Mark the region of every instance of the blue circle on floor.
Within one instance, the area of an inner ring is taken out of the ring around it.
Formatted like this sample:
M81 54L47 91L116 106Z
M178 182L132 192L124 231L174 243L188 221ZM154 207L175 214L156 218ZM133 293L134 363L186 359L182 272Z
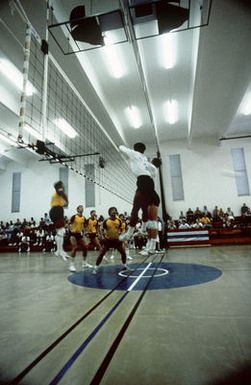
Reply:
M147 290L155 290L176 288L201 284L212 281L218 278L222 275L222 271L214 267L205 265L184 263L160 263L162 264L153 263L146 269L148 265L147 263L139 264L129 264L130 271L122 271L121 265L113 265L109 266L101 265L98 270L96 275L92 275L93 269L90 269L75 273L69 276L68 280L72 283L79 286L91 288L113 290L144 290L149 279L153 274L153 278Z

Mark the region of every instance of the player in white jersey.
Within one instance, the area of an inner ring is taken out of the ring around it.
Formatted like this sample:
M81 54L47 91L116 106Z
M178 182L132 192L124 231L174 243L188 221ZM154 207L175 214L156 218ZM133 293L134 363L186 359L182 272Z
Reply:
M129 161L130 166L133 173L137 178L137 189L134 197L133 206L131 213L129 226L127 232L120 236L120 240L128 240L132 237L138 218L139 209L142 209L143 232L146 227L146 222L149 232L149 237L151 240L149 248L150 252L155 250L157 234L157 218L158 208L160 201L159 197L155 190L153 177L157 176L157 168L154 164L149 162L144 154L146 148L143 143L136 143L134 146L134 151L124 146L119 146L120 151L126 156Z

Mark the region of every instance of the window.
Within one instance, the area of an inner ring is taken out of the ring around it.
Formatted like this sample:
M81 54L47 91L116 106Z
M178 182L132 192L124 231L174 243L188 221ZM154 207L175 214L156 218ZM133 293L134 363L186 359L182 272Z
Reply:
M68 185L69 173L69 169L65 167L60 167L59 170L59 180L62 181L65 187L65 192L68 197Z
M20 203L21 185L21 173L13 173L12 184L12 207L11 211L14 213L15 212L20 212Z
M86 165L85 166L85 175L89 178L85 178L85 206L88 207L95 207L95 185L93 181L94 181L95 173L94 164L88 164Z
M177 201L184 200L184 194L183 185L182 174L180 156L179 154L175 155L171 155L169 156L170 166L171 179L172 191L173 201Z
M234 148L236 149L231 149L232 158L233 162L233 166L235 173L235 178L238 196L241 196L250 195L249 184L247 175L245 159L244 150L243 148Z

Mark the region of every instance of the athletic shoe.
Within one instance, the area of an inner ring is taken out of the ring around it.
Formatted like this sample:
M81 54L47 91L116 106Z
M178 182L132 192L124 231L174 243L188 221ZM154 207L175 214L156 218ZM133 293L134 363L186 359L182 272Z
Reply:
M82 265L83 268L92 268L93 266L87 262L83 262Z
M71 262L69 266L69 271L72 272L76 272L76 269L74 263Z
M93 275L96 275L98 270L98 266L95 266L92 272Z
M59 252L55 252L55 256L59 258L61 258L65 261L67 261L68 257L67 259L66 256L58 253Z
M65 259L70 259L70 257L63 249L62 253L63 257L67 258Z
M128 266L125 264L123 264L122 267L122 271L125 271L130 270Z
M127 258L129 260L133 260L133 258L132 257L128 255Z
M147 249L145 249L139 252L139 254L143 256L148 256L149 254L149 250Z

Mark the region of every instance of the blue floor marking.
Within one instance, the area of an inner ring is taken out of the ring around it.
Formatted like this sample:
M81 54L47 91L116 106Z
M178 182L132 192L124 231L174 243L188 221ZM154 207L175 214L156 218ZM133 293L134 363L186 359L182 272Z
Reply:
M155 290L176 288L201 284L212 281L219 278L222 274L222 271L215 267L206 265L185 263L170 263L162 262L157 271L148 289L149 290ZM68 279L73 284L84 287L111 290L124 278L119 275L121 272L121 265L104 265L99 268L97 275L92 275L92 269L77 272L69 276ZM116 290L127 290L132 284L138 275L140 275L147 264L142 265L137 270L138 264L130 264L129 266L131 270L137 269L128 279L124 280ZM132 290L143 290L145 285L145 278L143 276ZM159 264L153 263L150 268L154 268ZM165 274L165 270L168 270L168 274ZM127 274L126 272L122 272L123 275ZM149 271L146 275L149 276Z
M83 342L70 358L63 367L58 373L51 381L48 385L55 385L59 383L66 373L85 349L91 341L99 331L114 312L122 302L125 298L129 292L125 292L123 295L116 303L112 308L101 321L91 333Z

